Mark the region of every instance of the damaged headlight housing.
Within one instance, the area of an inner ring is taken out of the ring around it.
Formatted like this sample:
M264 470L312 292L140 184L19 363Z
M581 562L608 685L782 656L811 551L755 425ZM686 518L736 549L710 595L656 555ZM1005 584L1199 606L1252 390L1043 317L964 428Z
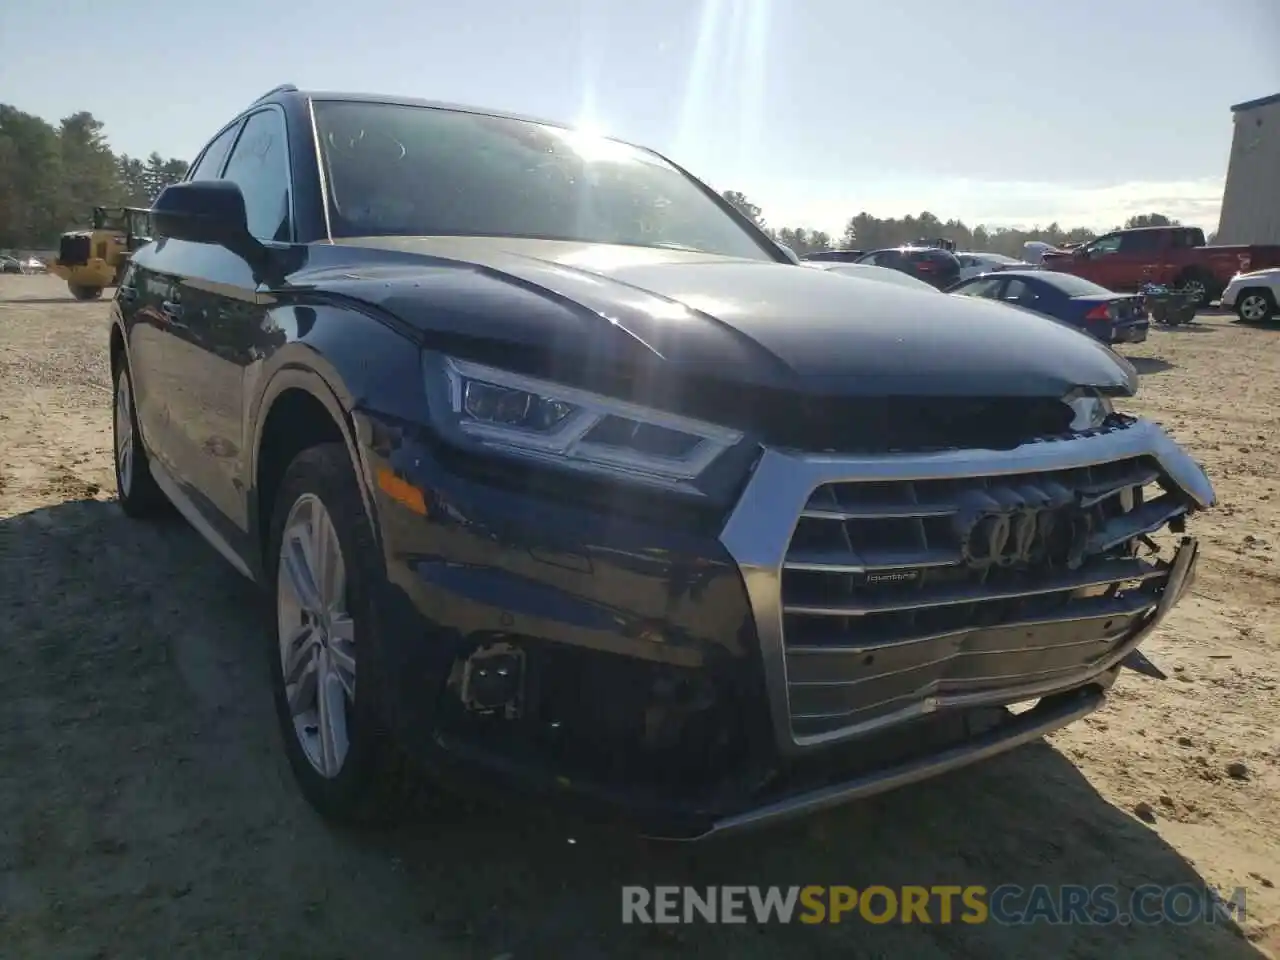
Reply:
M1114 411L1114 407L1109 398L1096 394L1079 393L1069 397L1065 401L1072 410L1073 418L1070 429L1074 432L1083 432L1100 427Z
M720 457L743 441L742 432L477 363L446 357L442 359L450 428L491 451L541 463L663 488L695 492L694 484Z

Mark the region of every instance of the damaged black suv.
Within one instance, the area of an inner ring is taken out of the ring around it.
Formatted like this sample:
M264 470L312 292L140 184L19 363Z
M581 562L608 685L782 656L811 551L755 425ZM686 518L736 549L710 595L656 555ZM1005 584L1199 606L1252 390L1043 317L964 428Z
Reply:
M1111 407L1137 388L1133 368L1087 335L1009 307L803 269L714 192L656 153L555 125L468 108L390 98L299 91L289 85L270 92L222 129L152 210L156 239L136 252L114 302L110 334L117 482L123 511L140 517L171 502L228 561L272 596L270 665L284 745L303 792L324 815L344 820L381 814L388 768L410 758L440 779L574 798L659 836L689 838L761 824L909 783L1019 745L1089 713L1193 578L1196 543L1173 533L1215 497L1202 469L1157 427Z

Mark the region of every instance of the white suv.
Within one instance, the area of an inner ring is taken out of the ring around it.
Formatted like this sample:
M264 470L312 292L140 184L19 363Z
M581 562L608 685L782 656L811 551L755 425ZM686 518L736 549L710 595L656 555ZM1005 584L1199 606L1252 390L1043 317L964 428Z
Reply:
M1221 297L1222 309L1234 309L1242 323L1262 323L1277 314L1280 301L1280 268L1270 268L1258 271L1236 274L1228 284Z

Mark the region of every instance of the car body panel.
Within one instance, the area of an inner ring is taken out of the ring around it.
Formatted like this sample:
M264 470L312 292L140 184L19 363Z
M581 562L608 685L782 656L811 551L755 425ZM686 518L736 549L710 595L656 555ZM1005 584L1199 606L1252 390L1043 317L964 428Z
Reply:
M408 260L375 275L380 282L366 286L378 305L428 329L412 297L426 283L461 284L475 297L486 291L510 297L510 318L490 333L484 328L493 319L466 317L470 336L523 343L548 333L544 315L523 334L508 326L521 324L530 292L550 304L565 304L560 333L550 333L560 357L573 354L575 342L595 348L597 335L619 342L618 329L626 332L627 352L637 356L640 345L670 368L725 372L750 381L821 394L860 395L907 394L968 394L996 376L1009 394L1060 395L1076 385L1123 391L1131 386L1128 374L1109 354L1063 334L1053 324L1022 324L985 304L940 303L931 293L875 282L861 283L815 270L681 252L622 247L592 249L568 242L479 238L373 238L342 243L415 253L438 260L415 271ZM316 285L352 294L361 281L323 278ZM449 314L434 310L432 323L440 327ZM988 338L1002 344L997 352L984 345Z
M885 282L908 288L933 292L939 292L937 288L902 271L866 264L831 262L810 262L806 264L812 268L822 270L841 276Z
M867 771L863 748L880 741L851 737L814 775L797 755L807 749L787 726L780 583L790 539L819 483L882 479L899 483L1059 469L1089 472L1098 457L1152 456L1170 473L1181 512L1211 503L1212 491L1196 466L1154 427L1113 415L1087 434L990 439L991 395L1024 409L1044 400L1061 432L1071 420L1068 394L1130 395L1138 385L1132 365L1075 331L1033 313L797 266L738 214L727 212L760 244L765 259L743 259L680 250L529 238L417 237L331 239L311 111L311 96L284 87L259 100L223 130L239 138L244 117L278 111L288 150L291 238L260 241L252 254L166 237L136 251L112 309L114 359L132 372L143 443L162 488L209 542L250 578L266 584L275 574L263 551L278 412L295 402L315 403L349 454L378 550L375 651L388 679L377 706L392 733L437 770L454 764L560 793L600 796L650 815L661 807L692 834L735 830L922 778L1005 749L1095 709L1141 631L1131 631L1103 667L1082 666L1061 689L1043 683L1044 710L983 737L971 737L967 719L945 750ZM721 478L683 498L465 446L439 427L449 402L433 366L444 354L586 390L690 417L703 394L726 384L735 407L799 405L809 421L835 409L832 443L769 443L748 416ZM481 644L515 640L541 665L530 695L569 681L561 706L602 754L566 758L558 721L506 740L464 709L455 687L461 665ZM902 440L909 404L922 396L938 399L927 411L975 408L983 443L910 446ZM845 445L858 420L887 403L894 439L871 449ZM1157 614L1179 597L1196 551L1186 544L1162 575L1170 586ZM655 782L632 785L636 768Z
M951 293L1000 301L1054 319L1083 331L1104 344L1145 342L1150 323L1139 297L1099 289L1098 292L1076 293L1076 290L1090 290L1094 286L1081 280L1065 281L1051 273L1032 270L1007 270L971 278L952 288ZM1087 314L1098 305L1113 306L1113 316L1100 320L1088 319Z
M1222 308L1229 309L1236 307L1238 296L1245 290L1265 290L1270 292L1273 302L1280 305L1280 267L1239 273L1232 277L1223 292L1221 302Z

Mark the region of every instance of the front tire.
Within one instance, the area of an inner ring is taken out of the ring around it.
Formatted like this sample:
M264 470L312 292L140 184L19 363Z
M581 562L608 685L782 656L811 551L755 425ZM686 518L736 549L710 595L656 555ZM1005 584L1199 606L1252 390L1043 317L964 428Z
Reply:
M393 765L400 759L385 730L380 713L384 684L376 644L379 616L375 599L384 576L378 551L345 445L330 442L302 451L287 468L272 513L267 572L272 589L274 615L270 661L275 706L284 746L294 777L307 800L324 818L351 825L388 819L396 812L390 787L398 785Z
M99 299L102 295L104 287L69 284L69 291L74 298L79 301L89 301Z
M126 361L121 359L116 366L113 412L113 446L117 495L122 511L131 518L139 519L155 515L164 508L166 500L150 471L149 460L141 439L131 379Z
M1250 324L1256 324L1263 323L1276 314L1277 310L1274 297L1268 289L1250 290L1242 292L1237 301L1236 312L1241 323Z

